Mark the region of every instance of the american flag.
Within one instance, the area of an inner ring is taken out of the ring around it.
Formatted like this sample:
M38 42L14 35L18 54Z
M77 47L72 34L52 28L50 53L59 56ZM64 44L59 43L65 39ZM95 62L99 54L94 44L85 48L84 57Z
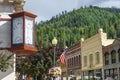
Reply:
M60 55L60 62L63 64L65 64L66 60L66 56L67 50L63 50L65 51Z

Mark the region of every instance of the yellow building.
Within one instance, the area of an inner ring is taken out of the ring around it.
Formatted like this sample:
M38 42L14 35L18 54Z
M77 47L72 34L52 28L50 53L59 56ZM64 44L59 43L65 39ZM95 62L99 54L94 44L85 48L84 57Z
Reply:
M80 40L82 41L81 44L81 53L82 57L81 55L82 63L82 80L104 80L103 65L103 53L102 46L106 46L112 44L113 40L114 39L107 39L107 34L102 31L104 30L100 29L99 28L99 32L95 35L90 38L89 38L85 40Z

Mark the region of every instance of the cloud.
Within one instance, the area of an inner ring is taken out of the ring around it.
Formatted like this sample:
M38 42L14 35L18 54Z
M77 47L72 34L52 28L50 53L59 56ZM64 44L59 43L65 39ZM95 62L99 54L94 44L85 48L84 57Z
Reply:
M97 5L100 7L113 7L120 8L120 0L107 0L103 2L102 2L99 4Z
M87 6L91 5L103 7L110 7L114 6L115 7L119 7L120 9L120 0L35 0L37 1L33 0L26 0L25 7L24 6L25 10L26 10L36 14L38 16L37 18L37 22L42 21L48 20L52 18L52 16L54 16L62 12L63 11L68 10L66 11L71 11L71 10L80 8L82 6Z
M102 1L106 1L104 0L78 0L78 8L82 6L86 6L95 5L101 3Z
M36 1L32 0L28 0L27 2L26 0L25 7L24 6L25 10L32 12L38 15L40 19L36 19L39 20L47 20L60 13L63 11L68 10L66 11L70 11L74 9L72 8L76 8L78 3L78 0L38 0Z

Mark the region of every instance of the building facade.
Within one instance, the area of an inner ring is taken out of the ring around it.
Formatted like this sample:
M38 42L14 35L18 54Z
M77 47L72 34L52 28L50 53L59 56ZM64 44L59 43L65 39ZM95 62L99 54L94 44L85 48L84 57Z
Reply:
M81 42L79 41L78 43L74 44L74 45L69 47L67 53L67 72L68 80L71 80L69 79L74 78L74 80L81 80Z
M106 46L112 44L113 40L111 39L107 39L107 34L102 31L104 30L100 29L99 28L99 32L95 35L90 38L86 39L87 40L82 40L81 45L81 53L82 57L81 55L82 65L82 80L104 80L104 76L103 65L103 53L102 46Z
M61 80L67 80L67 69L66 64L64 64L60 63L61 71L62 71L61 74Z
M110 45L106 46L103 48L104 56L104 61L103 59L104 63L104 76L105 78L110 77L111 77L115 80L120 80L120 39L115 39L113 43Z
M11 48L11 17L8 15L11 14L16 11L20 11L23 10L24 2L24 0L0 0L0 54L3 53L7 55L8 54L12 54L12 52L6 50L6 49ZM14 55L12 59L11 58L10 62L13 63L13 68L10 67L6 72L1 72L0 70L0 80L15 80L15 61L16 55Z

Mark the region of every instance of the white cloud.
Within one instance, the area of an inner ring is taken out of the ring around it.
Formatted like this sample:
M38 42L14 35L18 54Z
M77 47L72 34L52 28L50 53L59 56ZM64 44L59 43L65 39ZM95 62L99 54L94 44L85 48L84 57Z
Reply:
M54 16L62 12L63 11L68 10L66 11L70 11L74 9L74 8L76 9L81 7L82 6L97 5L95 6L109 7L113 6L120 7L120 0L26 0L25 7L24 6L25 10L35 13L38 17L37 16L37 20L38 22L42 20L45 21L43 20L48 20Z
M120 8L120 0L108 0L103 2L99 4L98 5L98 6L103 7L113 7Z
M66 11L70 11L74 9L72 8L77 8L77 6L78 0L35 0L37 1L32 0L28 0L27 2L26 0L25 7L24 6L25 10L32 12L38 15L40 19L36 19L39 20L47 20L60 13L63 11L68 10Z

